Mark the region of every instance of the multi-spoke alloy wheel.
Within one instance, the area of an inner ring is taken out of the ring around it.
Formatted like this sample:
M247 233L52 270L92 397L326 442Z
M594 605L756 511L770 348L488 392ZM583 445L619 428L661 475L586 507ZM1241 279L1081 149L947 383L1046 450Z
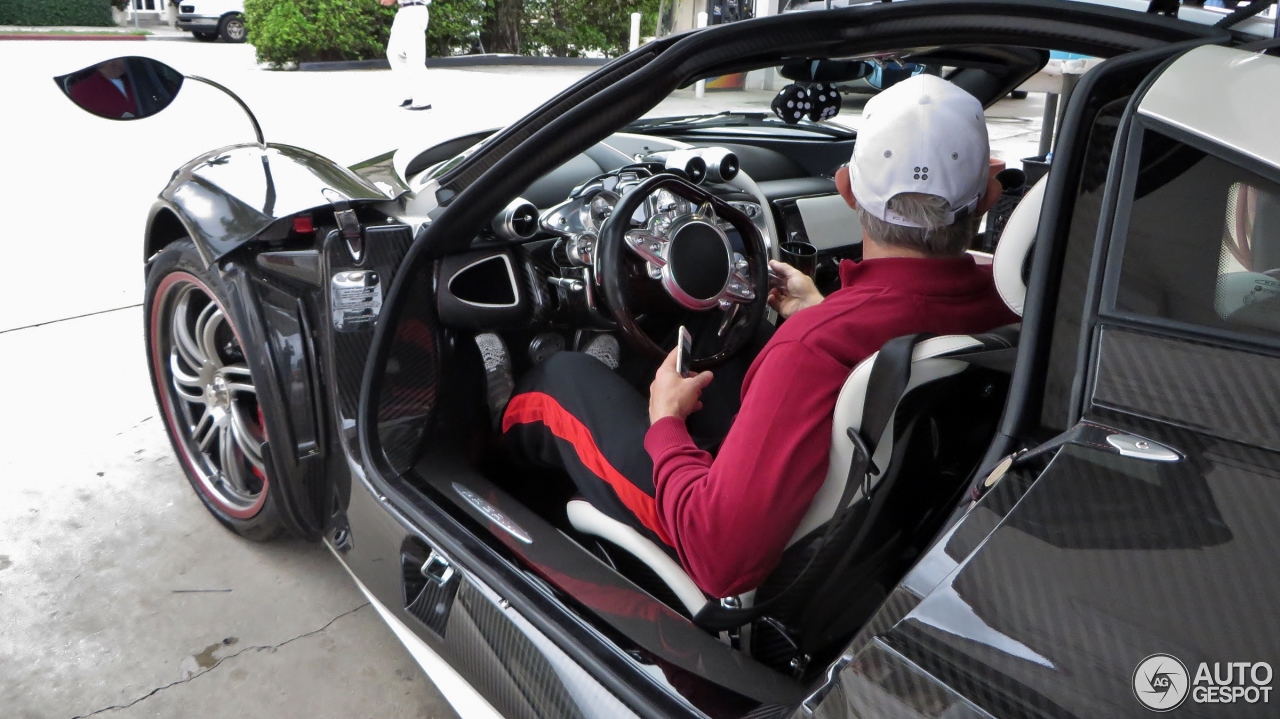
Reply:
M177 267L152 267L163 276L148 278L148 331L154 383L171 437L189 478L211 511L228 526L246 536L261 535L262 524L269 524L272 535L279 524L275 511L263 512L270 499L267 465L264 458L266 434L263 410L236 326L203 273L181 261L186 247L173 248Z

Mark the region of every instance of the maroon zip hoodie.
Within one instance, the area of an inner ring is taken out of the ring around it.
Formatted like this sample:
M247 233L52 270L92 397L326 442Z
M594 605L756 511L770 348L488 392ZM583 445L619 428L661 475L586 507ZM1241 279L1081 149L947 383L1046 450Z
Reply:
M966 255L958 258L882 258L840 264L842 287L819 304L796 313L782 325L754 361L743 381L741 409L715 457L695 446L682 419L668 416L651 425L644 445L653 459L657 512L662 527L673 540L684 568L701 588L714 597L728 597L756 588L772 571L826 476L835 403L852 368L892 338L913 333L977 334L1019 321L998 296L990 270Z

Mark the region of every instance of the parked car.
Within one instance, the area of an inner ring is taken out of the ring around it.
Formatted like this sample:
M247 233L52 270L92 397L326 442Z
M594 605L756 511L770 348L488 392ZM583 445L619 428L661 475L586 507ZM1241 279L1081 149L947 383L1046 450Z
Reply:
M298 147L258 142L215 149L179 167L151 210L143 243L147 348L157 401L186 477L215 519L250 540L290 534L324 542L462 717L1130 717L1181 706L1191 716L1273 716L1272 669L1280 659L1275 560L1280 492L1280 155L1275 133L1280 66L1271 36L1146 13L1146 2L904 0L751 20L656 40L596 71L509 127L388 153L347 168ZM566 476L518 469L499 448L491 406L503 380L492 350L500 338L517 377L550 353L603 332L618 334L633 357L665 353L677 327L706 312L717 320L693 344L702 366L740 351L764 312L766 268L781 239L802 235L819 247L819 268L861 255L860 237L830 178L858 138L826 122L784 123L756 114L644 119L662 99L702 77L802 62L814 68L893 53L905 62L949 68L946 77L990 106L1046 66L1052 49L1105 59L1083 76L1066 106L1048 175L1025 194L989 259L1002 297L1024 321L994 337L939 337L916 346L905 391L867 382L874 359L854 369L833 419L829 477L776 572L748 596L708 597L650 541L578 500ZM701 258L727 279L722 302L690 304L651 270L679 259L633 243L643 222L663 245L662 219L700 223L739 256ZM879 451L848 493L866 397L887 393L896 416L882 436L861 438Z
M225 42L234 43L243 43L247 38L247 29L245 24L243 0L180 0L176 25L178 29L191 32L197 39L204 41L214 41L220 39Z

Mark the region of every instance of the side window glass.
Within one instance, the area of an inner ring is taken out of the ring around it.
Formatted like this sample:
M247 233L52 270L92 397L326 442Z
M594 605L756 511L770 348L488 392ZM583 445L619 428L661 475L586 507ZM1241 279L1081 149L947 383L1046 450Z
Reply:
M1126 233L1116 307L1123 312L1253 335L1280 339L1280 186L1229 161L1208 154L1149 129L1144 134L1138 175Z
M1230 326L1246 330L1262 330L1280 335L1280 194L1245 182L1236 182L1229 188L1215 294L1215 310L1220 318Z

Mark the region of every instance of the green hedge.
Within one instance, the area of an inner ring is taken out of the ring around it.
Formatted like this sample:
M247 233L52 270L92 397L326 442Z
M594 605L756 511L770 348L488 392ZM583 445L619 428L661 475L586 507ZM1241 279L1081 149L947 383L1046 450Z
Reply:
M430 55L466 54L479 39L489 51L519 52L530 55L577 56L603 54L616 57L627 50L631 11L644 14L643 35L653 35L661 0L434 0L430 8L428 44ZM302 62L382 58L396 8L380 6L376 0L245 0L246 24L259 61L277 67ZM494 39L498 15L509 18L520 27L509 33L510 48Z
M35 26L113 26L110 0L0 0L0 25Z
M366 59L383 57L395 7L383 7L374 0L245 0L245 15L249 42L255 46L258 60L276 67L299 62Z

